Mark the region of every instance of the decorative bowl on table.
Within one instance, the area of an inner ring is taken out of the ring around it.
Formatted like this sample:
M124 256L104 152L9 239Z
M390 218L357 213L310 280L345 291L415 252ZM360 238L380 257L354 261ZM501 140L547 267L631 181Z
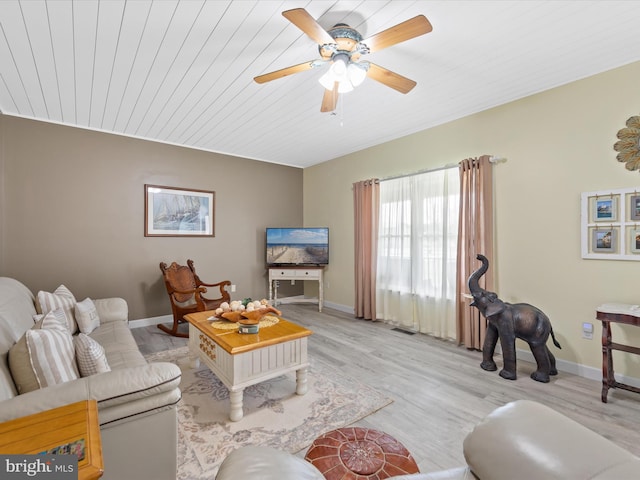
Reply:
M249 311L246 310L241 312L242 317L250 320L254 320L258 321L267 314L274 313L278 316L280 316L281 312L273 307L269 306L267 307L261 308Z
M244 319L253 320L257 323L267 314L273 314L280 316L281 312L275 308L268 304L267 300L255 301L255 302L250 299L246 299L243 301L234 301L230 303L223 302L215 312L214 318L223 319L235 323L237 323Z
M242 312L240 311L231 311L227 312L223 312L220 316L220 318L236 323L240 321L243 317L242 316Z

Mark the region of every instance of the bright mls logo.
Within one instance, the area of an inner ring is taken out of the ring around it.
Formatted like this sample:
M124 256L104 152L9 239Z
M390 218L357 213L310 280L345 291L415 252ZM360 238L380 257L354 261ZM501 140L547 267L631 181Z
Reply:
M35 479L62 480L77 480L77 467L78 459L76 455L0 455L0 478L10 480Z

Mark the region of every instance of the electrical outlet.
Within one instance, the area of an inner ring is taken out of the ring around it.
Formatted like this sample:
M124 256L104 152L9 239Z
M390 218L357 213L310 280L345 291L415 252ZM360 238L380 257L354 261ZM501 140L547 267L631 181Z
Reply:
M593 339L593 324L588 322L583 322L582 325L582 337L586 339Z
M236 286L237 285L233 284L231 286L231 290L232 294L234 292L236 292Z

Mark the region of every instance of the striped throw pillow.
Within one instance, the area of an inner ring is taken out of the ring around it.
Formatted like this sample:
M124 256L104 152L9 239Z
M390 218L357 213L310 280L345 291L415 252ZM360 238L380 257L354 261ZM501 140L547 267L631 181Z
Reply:
M47 329L56 329L65 331L69 333L68 324L68 320L65 312L62 308L58 308L53 310L42 316L42 317L34 327L34 328Z
M104 348L96 341L84 333L79 333L73 340L76 358L80 373L82 377L88 376L111 371L107 361Z
M41 388L65 382L79 378L79 374L76 363L74 346L71 334L67 329L55 327L53 328L31 329L25 332L26 342L31 365L39 386ZM47 320L47 316L44 317L43 324Z
M39 389L40 385L31 363L30 351L27 342L27 332L13 345L9 351L9 367L17 390L20 394ZM41 315L37 322L31 329L50 329L59 330L69 334L66 317L62 309L57 309L45 315Z
M76 303L76 298L66 286L60 285L53 293L41 291L38 292L37 297L37 306L39 306L40 313L46 314L58 308L62 308L65 312L67 318L69 331L73 334L79 329L76 321L74 312Z

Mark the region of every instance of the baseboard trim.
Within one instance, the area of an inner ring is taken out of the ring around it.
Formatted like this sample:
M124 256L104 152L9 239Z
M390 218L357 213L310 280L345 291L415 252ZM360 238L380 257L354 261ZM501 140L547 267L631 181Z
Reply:
M600 382L602 381L602 371L600 368L596 368L560 359L556 359L556 364L557 370ZM632 377L616 374L616 378L618 382L640 388L640 379ZM516 358L519 360L535 363L535 359L529 350L516 349Z
M319 301L317 297L307 297L303 295L294 295L296 296L278 297L277 301L272 302L276 308L279 304L302 303L313 303L318 304Z
M306 297L302 295L288 297L278 298L277 304L304 303L318 303L318 297ZM354 308L344 305L324 300L323 303L323 307L331 308L348 314L354 314Z
M140 319L134 320L129 320L129 328L133 329L134 328L138 328L155 325L160 323L169 324L173 323L173 315L165 315L161 316Z
M326 307L343 312L349 314L354 314L355 310L353 307L326 301L324 301L323 304Z

